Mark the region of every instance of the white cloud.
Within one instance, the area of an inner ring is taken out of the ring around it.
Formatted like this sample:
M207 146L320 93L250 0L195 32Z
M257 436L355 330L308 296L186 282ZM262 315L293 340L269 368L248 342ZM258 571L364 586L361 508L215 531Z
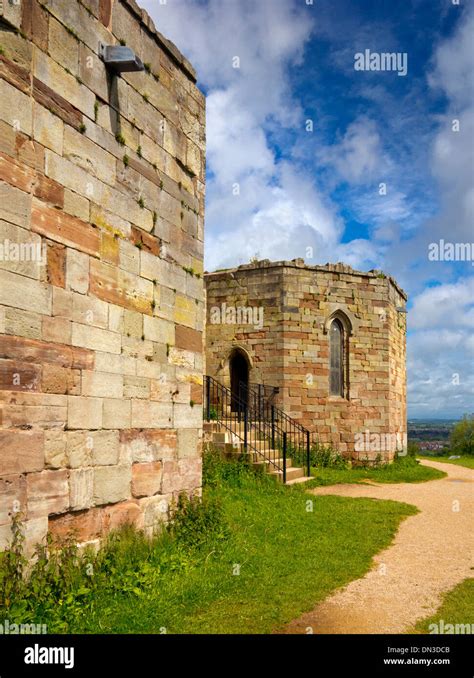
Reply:
M320 150L318 157L328 165L333 166L342 179L352 184L367 183L372 182L376 173L380 181L387 163L383 156L380 137L374 121L362 116L353 121L348 127L340 142Z
M444 327L469 327L474 328L474 276L453 284L446 284L428 288L414 298L412 309L410 313L410 328L417 329Z

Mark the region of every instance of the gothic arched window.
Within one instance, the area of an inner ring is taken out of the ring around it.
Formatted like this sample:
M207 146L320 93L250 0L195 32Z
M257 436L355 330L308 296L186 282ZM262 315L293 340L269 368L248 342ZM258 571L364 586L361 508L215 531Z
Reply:
M343 325L340 320L336 318L332 322L330 326L330 395L344 397L345 385L344 381L345 365L345 334Z

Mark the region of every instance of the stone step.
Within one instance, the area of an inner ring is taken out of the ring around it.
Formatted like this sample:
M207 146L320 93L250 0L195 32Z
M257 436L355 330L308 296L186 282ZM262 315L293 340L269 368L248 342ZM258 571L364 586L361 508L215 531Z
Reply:
M303 468L295 467L287 467L287 471L286 475L287 483L305 477L305 472ZM270 471L268 475L275 476L281 483L283 479L283 471Z

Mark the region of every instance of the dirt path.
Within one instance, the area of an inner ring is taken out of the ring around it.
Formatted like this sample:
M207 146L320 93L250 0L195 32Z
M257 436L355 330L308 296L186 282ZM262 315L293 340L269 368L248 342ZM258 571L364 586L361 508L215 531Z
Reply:
M364 497L404 502L417 506L421 513L403 520L392 544L374 557L373 568L362 578L354 581L330 596L313 610L290 623L283 633L308 633L307 628L312 627L314 633L404 633L419 620L434 613L440 604L442 594L466 578L474 576L474 470L455 465L424 460L420 463L445 471L447 478L421 483L356 485L349 484L318 488L310 492L316 495L336 494L347 497Z

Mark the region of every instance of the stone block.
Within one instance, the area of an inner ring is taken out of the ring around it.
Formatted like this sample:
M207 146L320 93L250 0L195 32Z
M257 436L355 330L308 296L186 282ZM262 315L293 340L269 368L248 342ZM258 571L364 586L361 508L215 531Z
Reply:
M119 445L119 431L100 431L92 433L93 446L92 449L92 462L94 466L99 466L116 465L120 463L119 454L120 450Z
M45 432L44 445L45 469L58 469L67 467L68 460L67 457L67 437L64 431L50 430Z
M103 404L103 429L116 429L129 428L131 425L131 401L119 399L104 399Z
M100 248L100 238L97 230L86 223L61 211L53 209L34 199L32 208L31 227L33 231L56 242L58 242L92 256L99 256Z
M27 501L26 486L26 477L23 475L9 475L0 478L0 526L5 525L9 525L14 514L20 512L26 514Z
M98 429L102 428L102 401L97 398L93 398L72 396L68 396L68 429Z
M141 339L144 333L143 328L143 314L125 309L124 313L123 332L126 335Z
M35 0L21 0L22 11L21 28L23 33L36 45L42 50L46 51L48 47L48 33L49 15L39 2Z
M42 370L42 380L41 384L43 393L51 393L69 395L81 395L81 375L80 371L56 366L48 364L44 364Z
M37 340L41 339L42 333L42 318L41 314L5 307L4 306L0 312L0 333L18 336Z
M53 60L61 65L65 69L69 71L74 75L77 76L79 72L79 41L60 23L50 16L49 23L48 48L49 54Z
M70 190L66 189L64 193L64 209L67 213L80 219L88 223L90 210L89 207L89 201L85 198Z
M49 342L57 342L63 344L70 344L72 333L72 325L70 321L64 318L58 317L43 316L42 323L42 340Z
M48 241L47 244L47 256L46 279L47 282L54 286L64 288L66 279L66 249L64 245Z
M70 499L69 501L71 510L75 511L89 508L93 505L94 487L94 469L90 468L81 468L70 471L69 477L70 495Z
M177 325L176 328L176 335L175 344L177 348L198 353L203 353L203 333L188 327Z
M139 529L143 529L143 521L142 512L138 503L132 501L128 501L115 504L104 509L104 522L107 532L110 532L118 529L125 525L132 525Z
M82 371L82 395L95 397L106 398L119 399L123 397L123 376L118 374L103 373L88 371Z
M151 401L134 400L132 403L132 409L131 426L134 428L172 428L173 405L170 403L155 402Z
M116 268L116 267L92 259L91 265L90 291L94 295L103 300L128 309L152 315L153 290L153 283Z
M95 505L100 505L120 502L130 497L131 474L131 467L128 465L120 465L116 466L106 466L94 468L94 493L93 498Z
M68 470L46 470L39 473L31 473L27 475L27 490L28 512L28 519L34 519L65 512L69 507L69 495Z
M2 219L7 222L26 228L30 228L31 204L31 195L24 192L6 183L0 181L0 203L2 206Z
M66 289L70 289L81 294L87 294L89 283L89 258L87 254L68 248L66 258Z
M44 467L44 431L4 430L0 432L0 476L41 471Z
M126 376L124 379L124 397L129 398L150 399L150 382L146 377Z
M31 136L33 115L32 108L32 99L26 94L22 92L4 80L0 80L0 119L6 122L18 132L22 132L27 135Z
M109 329L109 305L102 301L91 296L85 296L82 294L72 294L72 320L77 323L84 325L89 325L105 329Z
M64 148L63 152L64 158L79 166L89 174L106 183L111 185L115 185L116 167L116 158L99 147L85 136L69 126L66 126L64 133Z
M175 326L170 322L155 317L145 316L143 317L144 324L144 333L145 339L155 342L166 344L170 346L174 345L175 339Z
M158 462L140 463L133 464L132 469L132 495L137 498L151 496L159 493L160 491L162 479L162 464L159 460Z
M89 118L94 120L94 111L95 95L86 87L78 82L75 76L66 72L66 70L47 55L41 51L37 50L35 54L34 67L33 73L35 78L51 89L56 93Z
M92 462L92 452L94 445L94 436L99 432L91 431L78 430L76 431L68 431L66 441L66 449L68 466L71 468L77 468L90 466Z
M149 430L131 429L120 431L120 457L124 464L126 462L142 463L175 458L177 447L177 433L173 430Z
M72 322L72 345L87 348L93 350L117 354L121 354L121 337L119 334L106 330L88 325L84 325Z
M178 457L179 459L191 457L199 457L201 453L201 439L198 429L180 429L178 432Z

